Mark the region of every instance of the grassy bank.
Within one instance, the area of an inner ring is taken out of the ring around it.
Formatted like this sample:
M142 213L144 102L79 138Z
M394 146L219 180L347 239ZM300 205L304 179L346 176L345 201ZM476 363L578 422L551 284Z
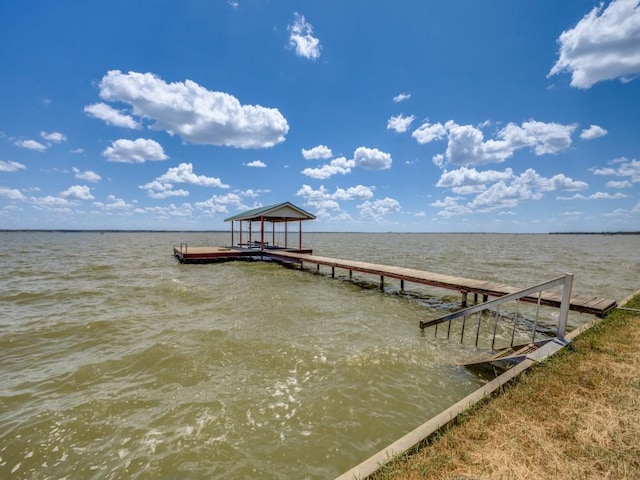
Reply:
M503 479L594 479L609 478L640 479L640 313L616 309L600 324L579 336L570 346L544 363L532 368L497 395L477 406L419 448L416 452L388 465L370 478L375 480L444 479L450 480ZM627 308L640 309L640 294L626 304Z

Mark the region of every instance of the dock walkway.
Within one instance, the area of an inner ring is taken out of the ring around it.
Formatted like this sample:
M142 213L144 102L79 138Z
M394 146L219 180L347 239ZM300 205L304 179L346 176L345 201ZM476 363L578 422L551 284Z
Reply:
M352 261L312 255L287 252L269 252L268 256L278 261L315 264L380 276L382 282L385 277L401 280L401 288L404 288L404 282L410 282L461 292L465 301L468 294L481 295L485 298L492 297L496 298L519 291L521 288L494 282L476 280L441 274L414 269L356 261ZM570 301L570 309L578 312L592 314L601 317L605 315L618 304L615 300L605 298L579 295L573 295ZM560 293L544 292L540 299L541 304L559 308L562 298ZM538 296L529 296L521 299L530 303L538 303Z
M305 263L332 267L332 275L337 268L358 272L378 276L383 287L385 277L400 280L402 290L405 282L410 282L460 292L465 306L468 294L482 295L485 302L489 297L496 298L519 291L521 288L499 283L464 278L414 269L313 255L311 250L295 249L216 247L188 247L184 244L179 247L174 247L174 254L181 263L199 263L238 260L273 260L279 262L300 264L302 267ZM573 295L570 302L571 310L603 317L618 304L615 300L600 297ZM559 308L562 300L560 293L544 292L540 299L540 304ZM538 296L522 297L522 301L538 303Z

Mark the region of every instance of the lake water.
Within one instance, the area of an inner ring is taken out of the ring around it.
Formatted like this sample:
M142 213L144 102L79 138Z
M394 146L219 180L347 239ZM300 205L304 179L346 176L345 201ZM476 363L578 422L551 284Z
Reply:
M460 299L456 294L406 284L412 295L402 295L396 282L388 282L386 294L379 291L376 278L347 280L345 271L336 279L267 262L237 262L203 265L180 265L172 256L172 245L223 245L231 241L227 233L70 233L2 232L0 241L0 478L15 479L210 479L214 478L323 479L339 475L479 387L485 381L453 363L476 355L475 348L419 331L418 322L447 314ZM575 274L574 293L619 299L637 290L640 276L640 236L441 234L309 234L304 239L317 255L395 265L522 286L543 282L570 271ZM589 317L572 313L569 324L577 326ZM552 318L558 311L549 308L544 315Z

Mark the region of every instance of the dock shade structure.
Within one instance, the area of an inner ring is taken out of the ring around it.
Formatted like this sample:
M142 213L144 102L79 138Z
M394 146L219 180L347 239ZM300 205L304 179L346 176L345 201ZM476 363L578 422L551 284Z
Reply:
M316 218L314 215L296 206L289 202L284 203L252 209L226 219L225 222L231 222L231 245L235 247L235 222L239 223L238 233L239 237L238 245L242 247L266 249L267 248L277 248L276 244L275 233L277 224L284 223L284 243L283 248L289 248L288 241L288 226L290 222L298 222L298 249L302 250L302 222L306 220L312 220ZM253 235L253 223L259 223L259 239L254 240ZM243 222L248 222L248 239L243 239ZM271 223L271 243L269 243L266 228Z

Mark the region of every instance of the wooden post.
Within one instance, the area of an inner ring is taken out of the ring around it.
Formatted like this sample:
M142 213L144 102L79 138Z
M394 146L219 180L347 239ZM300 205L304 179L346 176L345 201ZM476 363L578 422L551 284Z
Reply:
M384 291L384 276L381 275L380 278L380 290L383 291Z
M302 220L300 220L299 223L299 248L301 251L302 247Z
M234 222L232 219L231 224L231 245L233 248L234 244Z
M331 267L332 271L331 269L332 273L332 278L335 278L335 267L333 266Z
M249 224L249 247L251 247L252 239L252 223L253 223L250 219Z
M404 279L401 279L400 281L401 291L404 291Z
M462 293L462 301L461 306L464 308L468 307L467 306L467 302L468 292L464 291L460 293Z
M261 223L261 251L264 251L264 217L262 216L260 217Z
M352 273L353 273L351 269L349 271L349 278L352 279Z
M483 303L486 303L488 300L488 295L483 295Z
M275 246L276 242L275 241L275 227L276 223L273 221L271 222L272 228L272 246Z
M285 243L284 247L287 248L288 248L288 221L285 220Z
M239 243L241 247L242 245L242 220L240 220L239 223Z

